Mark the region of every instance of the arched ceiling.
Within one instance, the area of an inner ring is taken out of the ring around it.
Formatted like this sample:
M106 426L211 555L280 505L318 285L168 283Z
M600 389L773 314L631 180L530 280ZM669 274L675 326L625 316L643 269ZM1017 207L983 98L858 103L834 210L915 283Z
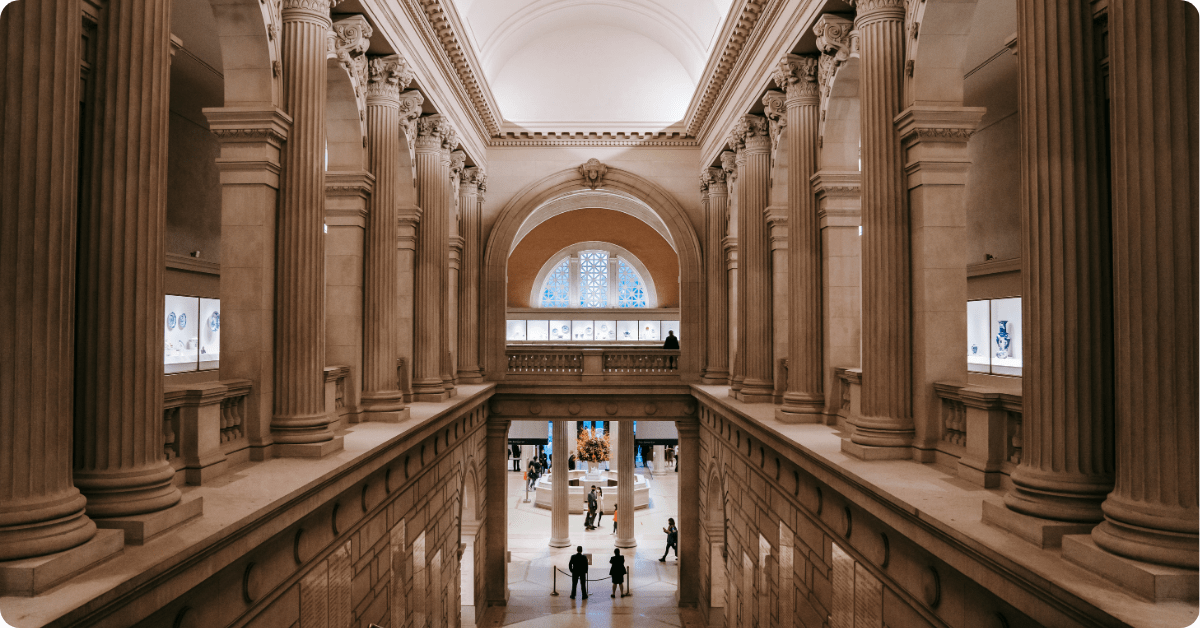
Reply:
M682 119L731 0L454 0L504 118L518 126L565 125L593 126L608 123L625 123L644 128L663 127Z

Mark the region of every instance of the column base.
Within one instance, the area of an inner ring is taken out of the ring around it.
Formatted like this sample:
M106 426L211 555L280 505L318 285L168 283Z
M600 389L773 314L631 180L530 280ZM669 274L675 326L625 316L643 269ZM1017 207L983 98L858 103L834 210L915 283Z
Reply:
M571 542L569 538L551 538L549 542L549 547L560 548L565 548L571 546Z
M444 390L437 392L414 392L411 399L415 402L430 402L435 403L444 402L450 399L450 394Z
M775 409L775 416L777 420L784 423L794 424L824 423L824 414L819 410L808 408L791 408L785 407Z
M276 443L274 447L274 458L322 458L334 452L341 451L344 447L344 436L336 436L330 440L317 443Z
M1098 547L1089 534L1074 534L1061 537L1062 554L1063 558L1105 578L1146 599L1156 603L1168 600L1197 601L1200 587L1200 575L1199 571L1151 564L1129 559L1112 554Z
M719 385L728 383L729 379L729 374L727 370L706 370L701 376L701 383L705 385Z
M29 597L39 595L74 575L120 553L124 546L124 534L121 530L99 529L91 540L76 547L47 556L0 562L0 596L16 596Z
M170 508L146 514L111 518L93 518L98 528L122 530L124 534L124 543L131 545L140 545L155 536L202 514L203 510L203 497L197 497L193 499L185 500Z
M912 460L912 449L907 446L882 446L866 445L853 442L852 438L843 438L841 442L841 451L850 456L862 460Z
M360 422L370 422L399 423L407 421L411 418L411 413L409 408L406 407L398 410L381 411L375 410L363 410L360 416Z
M481 370L477 369L473 369L469 370L460 370L457 374L459 384L481 384L483 381L483 375Z
M1042 549L1061 547L1065 535L1086 535L1091 531L1095 524L1058 521L1038 518L1013 511L1002 504L984 500L982 508L982 522L1006 531Z
M750 404L767 403L774 403L774 393L770 390L758 390L751 388L745 387L736 392L735 399L744 403Z
M635 539L624 539L618 538L615 542L615 547L624 549L625 548L633 548L637 547L637 543Z

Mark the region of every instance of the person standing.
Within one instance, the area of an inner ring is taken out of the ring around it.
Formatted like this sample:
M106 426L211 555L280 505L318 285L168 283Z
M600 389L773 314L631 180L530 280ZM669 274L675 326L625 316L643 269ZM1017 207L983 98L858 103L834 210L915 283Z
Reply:
M663 530L667 535L667 545L662 558L660 558L660 562L665 562L666 557L669 552L674 549L676 561L678 558L678 531L673 518L668 518L668 526L663 528Z
M615 535L617 531L618 521L618 514L619 504L616 506L614 506L614 511L612 515L613 527L613 531L610 535Z
M664 340L663 349L668 350L679 350L680 348L678 338L674 335L674 331L669 330L667 336Z
M602 515L603 517L604 499L602 487L597 487L597 504L596 517L592 525L597 528L600 526Z
M587 496L587 505L588 513L585 519L585 529L589 531L595 529L593 524L598 505L596 493L596 487L593 485Z
M628 588L625 582L625 576L627 572L625 565L625 559L620 553L620 549L614 549L614 555L610 560L610 575L612 579L613 588L611 597L615 598L618 588L620 588L622 598L626 596Z
M577 546L577 553L571 556L569 563L569 571L572 577L572 587L570 596L571 600L576 598L576 589L578 585L582 593L582 598L586 600L588 598L587 585L587 577L589 565L587 557L583 555L582 546Z

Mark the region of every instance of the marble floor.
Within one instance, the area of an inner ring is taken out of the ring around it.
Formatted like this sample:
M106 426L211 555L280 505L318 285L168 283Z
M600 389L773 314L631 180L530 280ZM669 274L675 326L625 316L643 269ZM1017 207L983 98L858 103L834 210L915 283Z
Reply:
M550 511L525 502L521 474L509 472L509 545L511 561L508 567L510 598L508 606L480 623L480 627L545 628L570 627L664 627L699 628L701 620L690 612L681 613L676 604L678 564L672 553L665 563L658 561L665 546L666 535L662 531L669 517L676 517L678 481L675 472L656 473L650 481L650 508L634 512L637 548L622 549L629 572L629 596L612 598L612 586L608 578L608 560L613 554L615 537L609 511L617 495L606 495L605 513L597 530L584 531L584 515L570 515L571 548L548 548L550 533ZM557 574L558 596L551 595L555 566L565 572L568 559L578 544L593 555L590 578L607 578L590 584L589 599L570 599L570 577ZM468 613L464 611L464 625L472 625ZM640 467L636 472L641 476L646 471Z

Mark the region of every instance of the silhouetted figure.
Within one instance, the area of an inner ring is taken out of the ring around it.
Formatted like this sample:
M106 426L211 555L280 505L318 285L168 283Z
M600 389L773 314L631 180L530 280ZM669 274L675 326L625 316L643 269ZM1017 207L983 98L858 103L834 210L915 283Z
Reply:
M673 331L668 331L668 336L664 339L663 349L672 350L676 350L680 349L678 338L675 336Z
M587 587L588 561L582 552L582 546L577 546L577 553L571 556L569 563L569 571L572 577L572 586L570 598L575 600L577 584L581 590L583 599L588 599Z
M678 559L678 531L673 518L668 518L668 526L663 528L663 530L667 535L667 546L661 559L660 557L660 562L665 562L666 557L669 552L674 549L676 559Z
M617 597L616 593L619 587L621 591L621 597L625 597L629 588L625 584L625 576L627 572L625 565L625 559L620 553L620 549L614 549L614 555L610 560L611 567L609 572L612 579L613 590L611 597Z

